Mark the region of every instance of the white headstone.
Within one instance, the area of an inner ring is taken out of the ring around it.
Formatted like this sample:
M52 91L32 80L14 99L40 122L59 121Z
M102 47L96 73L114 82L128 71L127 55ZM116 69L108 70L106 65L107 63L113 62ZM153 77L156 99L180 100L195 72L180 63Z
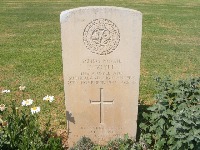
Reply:
M82 136L88 137L98 144L105 144L108 140L123 136L123 135L128 133L130 136L135 137L137 128L138 98L139 92L140 61L141 49L142 21L142 14L138 11L124 8L112 7L84 7L63 11L60 16L61 28L62 46L63 66L64 80L65 96L67 115L69 142L70 146Z

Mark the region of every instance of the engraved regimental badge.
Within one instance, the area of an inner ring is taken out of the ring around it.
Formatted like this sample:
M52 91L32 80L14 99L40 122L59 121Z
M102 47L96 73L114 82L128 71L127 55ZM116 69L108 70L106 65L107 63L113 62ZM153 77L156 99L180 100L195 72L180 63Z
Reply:
M120 35L118 27L111 21L107 19L96 19L94 20L88 24L84 30L83 35L83 40L87 49L91 51L93 53L100 55L106 55L112 53L117 47L119 43L120 39Z

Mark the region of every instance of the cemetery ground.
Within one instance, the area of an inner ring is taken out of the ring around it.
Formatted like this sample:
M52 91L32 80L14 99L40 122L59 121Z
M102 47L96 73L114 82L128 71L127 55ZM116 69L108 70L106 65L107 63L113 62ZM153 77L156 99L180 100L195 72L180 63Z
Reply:
M0 95L0 105L3 101L8 109L15 99L18 107L21 107L21 103L23 99L33 99L36 104L42 108L38 114L41 126L43 129L51 113L51 127L53 131L63 130L66 129L66 117L64 101L64 97L61 48L60 24L59 17L61 11L72 8L91 5L92 6L116 6L130 8L143 12L142 50L141 62L140 91L139 102L143 105L152 105L155 101L154 94L156 93L154 77L163 77L170 76L173 81L192 78L200 76L200 31L200 2L196 0L177 0L173 1L161 0L138 0L134 1L128 0L123 1L117 0L94 0L58 1L54 0L50 1L44 0L36 1L20 0L16 1L12 0L2 0L0 3L0 77L0 91L9 89L11 93L5 93ZM43 97L47 95L53 95L55 99L51 104L43 102ZM19 90L19 86L26 86L25 92Z

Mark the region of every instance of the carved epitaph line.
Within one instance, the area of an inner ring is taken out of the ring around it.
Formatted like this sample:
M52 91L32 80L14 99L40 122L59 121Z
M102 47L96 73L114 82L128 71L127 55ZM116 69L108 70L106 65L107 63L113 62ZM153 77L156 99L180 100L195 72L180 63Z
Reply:
M104 106L103 108L104 104L113 104L114 102L114 100L110 101L104 101L103 98L103 88L100 88L100 100L98 101L94 101L90 100L91 105L92 104L95 104L100 106L100 123L104 123L102 121L103 119L101 118L104 118Z

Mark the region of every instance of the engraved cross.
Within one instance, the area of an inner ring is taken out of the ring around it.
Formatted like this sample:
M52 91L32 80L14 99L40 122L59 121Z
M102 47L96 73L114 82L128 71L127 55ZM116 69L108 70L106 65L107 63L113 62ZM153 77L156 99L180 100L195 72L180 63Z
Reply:
M103 108L104 104L113 104L114 101L113 100L111 101L106 101L102 100L103 98L103 88L100 88L100 100L98 101L94 101L90 100L91 105L92 104L96 104L100 105L100 122L101 124L104 117L104 112L103 114L104 110L104 106Z

